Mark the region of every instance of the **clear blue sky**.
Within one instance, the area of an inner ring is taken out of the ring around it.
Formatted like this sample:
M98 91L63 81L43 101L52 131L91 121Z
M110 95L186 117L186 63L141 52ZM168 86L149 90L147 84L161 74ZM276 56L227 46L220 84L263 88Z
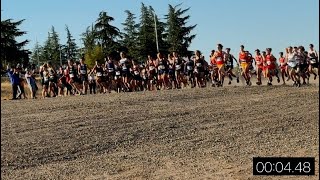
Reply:
M22 37L25 39L30 39L30 43L26 48L33 49L36 39L42 44L46 39L52 25L54 26L60 37L60 43L66 43L66 38L65 25L67 24L78 45L80 42L80 34L97 19L99 12L105 11L111 16L115 18L113 24L122 30L122 24L126 17L124 11L129 10L134 13L139 17L140 13L141 2L152 6L160 18L164 17L168 10L168 4L176 5L182 3L183 8L192 7L188 13L191 17L189 23L198 25L193 33L197 34L189 50L194 50L198 49L202 51L208 61L208 56L211 50L216 48L216 43L221 43L226 47L230 47L233 54L237 54L240 45L244 44L246 49L252 52L257 48L262 49L269 47L274 48L274 53L277 57L279 51L283 51L288 45L303 45L308 48L308 43L313 43L318 51L319 47L319 0L208 0L144 0L140 1L132 0L62 0L1 0L1 20L11 18L15 20L26 19L24 23L19 27L28 33Z

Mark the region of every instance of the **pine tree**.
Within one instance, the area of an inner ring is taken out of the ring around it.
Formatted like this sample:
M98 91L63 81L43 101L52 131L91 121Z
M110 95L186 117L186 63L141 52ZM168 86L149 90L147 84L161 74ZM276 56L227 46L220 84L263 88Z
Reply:
M116 41L118 37L122 37L120 35L120 30L116 27L111 25L110 22L114 21L114 18L110 16L108 16L106 12L102 11L101 13L100 11L99 17L96 21L96 24L94 25L96 32L96 36L99 40L101 42L99 42L102 48L104 53L109 53L115 50L120 46L118 42Z
M139 25L137 23L136 25L135 19L136 19L135 15L128 10L124 11L127 15L127 17L124 23L121 24L124 26L124 27L122 35L123 39L122 38L121 45L125 48L127 48L128 54L130 56L136 59L139 57L139 50L137 46L138 46L138 37L137 39Z
M1 21L1 62L2 64L13 63L11 64L20 63L27 64L29 59L29 54L32 53L28 50L24 50L24 46L30 41L26 40L17 43L16 38L26 34L26 32L22 31L18 28L19 24L20 26L24 20L25 19L14 22L12 22L12 19L9 19Z
M196 25L188 26L186 24L190 17L190 15L184 16L183 15L191 8L183 9L179 8L180 4L176 6L169 5L169 11L167 16L166 14L167 24L167 32L166 30L167 36L167 40L169 47L169 51L175 51L179 52L181 56L189 56L191 52L187 50L192 41L196 36L197 35L192 35L190 34L192 30L196 27Z
M42 51L42 47L40 46L38 42L37 41L31 55L31 60L33 64L35 64L39 65L40 63L40 56L42 55L40 55Z
M75 40L72 36L67 25L66 26L67 36L67 40L66 45L62 48L65 54L67 60L68 59L75 59L77 55L78 51L77 53L77 46L75 42Z
M147 55L153 55L153 56L157 53L157 49L155 41L155 35L154 22L153 15L150 9L142 3L141 4L141 11L140 22L139 27L140 25L138 36L139 58L143 60L147 58Z
M59 37L57 32L55 30L53 25L51 29L50 40L50 53L51 57L50 61L52 61L52 63L56 65L60 64L60 52L61 48L59 42Z

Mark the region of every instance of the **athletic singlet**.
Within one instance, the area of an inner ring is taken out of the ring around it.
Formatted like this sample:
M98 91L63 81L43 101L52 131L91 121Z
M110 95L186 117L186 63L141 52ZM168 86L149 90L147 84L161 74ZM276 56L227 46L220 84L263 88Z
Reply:
M201 69L202 71L204 63L202 59L198 58L200 59L196 59L195 61L196 69L200 71Z
M233 66L233 55L229 54L227 54L226 64L229 66Z
M175 62L173 60L173 63L169 61L168 60L168 65L169 65L168 69L170 70L174 70L174 66Z
M186 63L187 71L193 71L194 66L194 62L191 60L190 60Z
M103 69L100 65L100 67L96 66L96 70L95 68L96 72L96 76L99 77L103 76Z
M239 55L239 61L242 63L246 63L248 58L246 53L244 52L240 52Z
M165 70L166 68L167 63L166 62L164 59L161 59L160 61L159 59L158 70Z
M179 58L174 58L175 62L175 67L176 71L182 70L183 61Z
M221 65L225 63L224 62L223 52L216 51L214 54L214 58L217 65Z
M255 57L256 64L259 66L263 66L263 60L262 55L259 55Z
M309 50L308 55L310 56L309 59L311 64L317 63L318 59L318 57L316 55L316 51L315 50L313 51Z
M297 53L296 58L296 62L300 64L304 64L305 62L305 58L303 54L304 53Z
M156 70L155 69L155 62L154 64L153 60L148 60L149 68L148 66L149 70L150 71Z
M49 68L47 69L50 77L54 77L54 70L51 68Z
M86 75L87 73L87 65L85 64L80 64L80 74L82 75Z
M141 67L138 65L133 65L133 72L135 76L136 76L140 75L139 68Z
M285 58L283 57L281 58L279 58L279 62L281 66L286 66L288 64L285 62Z
M124 71L128 70L129 66L128 68L128 62L127 58L124 58L120 60L119 64L122 65L122 70L126 70Z
M49 72L47 71L43 71L43 75L44 81L45 82L49 80Z
M114 72L114 63L112 62L108 62L107 66L108 70L108 72Z
M73 67L75 66L72 66L68 68L70 69L70 70L69 74L70 78L74 78L76 76L77 72L76 68Z

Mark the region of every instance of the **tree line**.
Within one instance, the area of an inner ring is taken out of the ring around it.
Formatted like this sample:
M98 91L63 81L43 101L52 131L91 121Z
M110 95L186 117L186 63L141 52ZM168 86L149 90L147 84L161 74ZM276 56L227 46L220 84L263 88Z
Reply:
M122 23L123 27L122 30L112 25L114 18L104 11L100 12L95 22L88 26L81 36L83 47L80 48L75 41L67 25L65 28L67 36L67 40L65 44L60 44L59 34L52 25L46 41L41 46L37 41L32 52L20 49L29 42L27 40L19 43L15 42L11 42L10 46L2 42L3 38L9 38L1 33L1 46L8 47L3 55L1 52L1 61L12 62L22 62L22 57L17 57L15 50L9 50L11 46L15 46L17 50L21 51L21 56L24 54L30 55L30 61L35 64L42 63L49 61L56 65L65 64L68 59L76 59L84 57L88 65L92 67L96 60L102 63L106 54L118 59L119 52L123 51L127 52L128 56L139 61L145 61L147 55L155 55L159 51L165 54L176 50L181 56L190 56L192 52L187 49L197 35L190 33L198 25L187 25L191 15L186 15L190 8L181 8L181 4L174 6L169 4L167 13L162 20L157 16L152 6L148 6L141 2L140 14L139 18L129 10L125 10L126 16L125 22ZM21 24L23 20L16 22L11 22L10 27L15 26L14 31L4 29L6 34L10 34L10 41L16 37L23 35L26 32L22 32L16 27ZM1 22L1 31L8 24L8 20ZM158 48L156 44L156 39L158 42Z

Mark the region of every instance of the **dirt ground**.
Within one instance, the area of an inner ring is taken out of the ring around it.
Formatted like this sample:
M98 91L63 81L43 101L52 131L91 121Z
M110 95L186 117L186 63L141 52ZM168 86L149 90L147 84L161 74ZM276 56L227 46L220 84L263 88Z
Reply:
M316 176L305 176L297 177L291 176L273 177L273 179L319 179L319 135L319 83L299 88L288 86L237 87L233 85L221 88L188 89L148 92L79 96L32 100L12 101L1 100L1 171L2 179L151 179L272 179L267 176L252 176L252 158L256 156L310 156L316 158Z

